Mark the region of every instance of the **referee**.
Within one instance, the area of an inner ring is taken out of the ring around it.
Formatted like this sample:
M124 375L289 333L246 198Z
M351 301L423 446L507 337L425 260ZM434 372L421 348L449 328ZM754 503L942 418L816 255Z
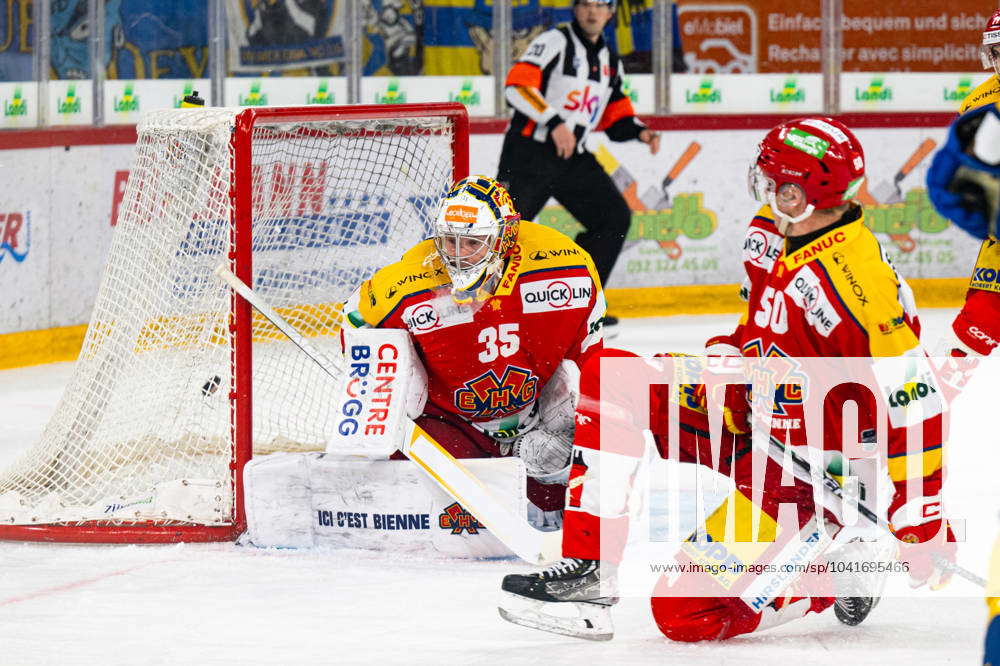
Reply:
M504 140L497 179L507 187L522 218L532 220L552 196L586 228L574 240L592 256L601 281L605 286L620 252L630 225L630 211L620 192L592 154L586 150L585 139L592 130L604 131L611 141L639 140L647 144L654 156L659 148L659 135L647 128L636 118L630 99L622 93L622 65L619 57L604 40L602 33L614 14L614 0L574 0L572 24L557 26L535 38L511 69L506 80L506 100L516 109Z

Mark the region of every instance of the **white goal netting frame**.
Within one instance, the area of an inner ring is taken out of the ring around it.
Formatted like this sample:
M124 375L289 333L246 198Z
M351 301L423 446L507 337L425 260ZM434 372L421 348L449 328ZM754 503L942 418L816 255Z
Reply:
M242 468L255 452L322 450L333 419L333 381L211 273L222 262L332 358L339 358L340 305L362 280L428 235L441 195L468 171L468 118L461 104L238 109L176 109L147 113L140 124L134 164L88 331L71 381L40 441L10 468L0 471L0 539L123 542L229 540L244 531Z

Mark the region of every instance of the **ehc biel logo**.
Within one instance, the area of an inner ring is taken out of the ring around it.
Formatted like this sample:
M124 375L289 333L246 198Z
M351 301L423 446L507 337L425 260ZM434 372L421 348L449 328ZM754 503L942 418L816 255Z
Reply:
M443 510L439 517L439 528L450 530L452 535L458 535L465 531L471 534L478 534L480 530L484 530L485 526L480 523L475 517L461 506L458 502L454 502Z
M23 262L29 253L30 245L30 211L22 212L0 213L0 264L8 255L17 263Z
M455 391L454 400L456 407L463 413L470 416L494 418L515 413L530 404L536 397L538 378L528 370L508 365L502 377L498 378L492 369L465 383L463 387Z

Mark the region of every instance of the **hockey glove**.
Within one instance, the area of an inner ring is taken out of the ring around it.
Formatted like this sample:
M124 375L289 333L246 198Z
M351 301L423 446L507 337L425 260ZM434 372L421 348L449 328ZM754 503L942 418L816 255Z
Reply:
M898 559L909 564L910 587L919 588L926 583L934 590L944 587L953 575L950 566L956 562L957 544L950 525L941 517L939 496L921 498L911 501L893 513L892 530L897 539L901 542ZM917 524L906 524L907 520L913 518L914 513L923 516L938 516Z
M935 154L927 174L928 195L938 212L975 237L982 239L996 234L1000 191L1000 168L995 161L986 162L994 156L984 152L980 144L987 144L992 140L1000 113L995 105L989 105L971 111L959 117L951 126L946 144ZM979 137L981 129L984 136Z

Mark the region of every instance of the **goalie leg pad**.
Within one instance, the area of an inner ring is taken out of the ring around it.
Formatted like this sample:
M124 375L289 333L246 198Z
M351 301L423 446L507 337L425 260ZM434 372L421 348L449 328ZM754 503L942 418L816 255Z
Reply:
M435 485L411 461L386 461L337 458L317 453L300 454L279 454L252 459L244 471L249 542L257 546L301 548L319 546L413 553L431 557L460 558L509 557L512 553L459 504ZM506 500L518 515L527 516L524 466L515 458L464 460L466 467L497 496Z

